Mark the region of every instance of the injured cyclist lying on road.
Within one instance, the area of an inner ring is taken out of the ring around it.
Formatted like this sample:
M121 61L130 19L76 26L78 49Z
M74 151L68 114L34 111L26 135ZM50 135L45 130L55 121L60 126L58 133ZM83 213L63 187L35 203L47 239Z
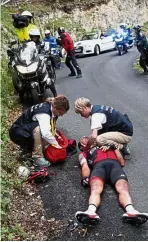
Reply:
M128 180L126 175L122 168L124 165L124 161L122 156L120 152L114 145L108 146L96 147L98 146L91 146L88 150L87 147L88 137L83 136L80 140L78 146L81 151L79 155L79 160L81 167L82 177L81 184L85 187L90 186L90 190L89 205L87 210L83 212L84 211L79 211L75 213L76 218L80 223L93 225L97 223L100 219L99 215L95 212L100 205L101 201L101 193L103 192L104 186L107 183L111 184L117 192L119 197L119 202L125 211L122 217L123 222L137 225L145 223L148 219L148 213L141 213L136 210L133 205L131 197L129 193Z

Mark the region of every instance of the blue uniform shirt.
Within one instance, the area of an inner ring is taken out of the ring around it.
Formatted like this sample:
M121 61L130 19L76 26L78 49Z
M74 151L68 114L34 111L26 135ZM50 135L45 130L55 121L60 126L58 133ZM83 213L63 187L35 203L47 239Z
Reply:
M48 37L47 36L44 40L44 42L49 42L50 43L50 47L53 48L57 48L57 45L56 38L52 36Z

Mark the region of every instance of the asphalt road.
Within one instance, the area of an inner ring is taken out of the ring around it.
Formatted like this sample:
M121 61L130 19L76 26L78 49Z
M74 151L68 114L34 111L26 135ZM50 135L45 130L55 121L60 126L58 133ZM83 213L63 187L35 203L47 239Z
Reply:
M83 78L79 79L66 77L69 73L68 69L65 67L57 71L57 80L56 84L59 94L64 94L70 99L71 108L69 112L58 120L58 127L70 138L74 138L78 140L81 136L89 134L89 121L74 113L74 108L73 104L76 98L83 96L90 98L93 104L103 104L110 105L119 110L123 113L127 113L132 121L134 126L134 135L130 146L132 157L131 161L126 161L125 170L129 179L131 195L136 209L143 212L148 212L148 80L146 77L136 73L132 66L135 59L138 54L136 49L131 49L128 53L122 56L118 56L116 50L96 56L77 59L83 71ZM79 210L83 211L87 209L89 193L89 189L84 189L80 184L80 170L78 164L78 157L75 155L62 164L50 167L50 172L56 172L55 176L51 175L50 181L46 184L39 187L45 210L45 214L48 219L54 218L66 222L74 219L75 212ZM81 241L87 240L104 241L108 240L117 241L144 241L148 240L148 222L140 227L136 227L123 223L121 218L124 211L119 206L116 194L111 187L107 185L102 195L102 200L101 207L97 210L100 217L100 222L96 227L88 228L87 234L81 233L79 229L70 231L70 227L65 228L55 235L54 238L49 236L48 240L62 240L66 241L73 240Z

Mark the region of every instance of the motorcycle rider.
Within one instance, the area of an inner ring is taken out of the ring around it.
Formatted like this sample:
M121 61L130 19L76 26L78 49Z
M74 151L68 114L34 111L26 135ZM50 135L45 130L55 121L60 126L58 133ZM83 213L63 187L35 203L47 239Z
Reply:
M31 12L27 11L25 11L21 13L21 17L22 16L26 17L27 20L26 27L20 28L16 28L16 33L20 42L22 42L26 40L29 40L29 33L31 29L38 29L38 27L32 23L33 16Z
M143 32L142 34L141 28L142 27L137 24L135 25L134 25L133 29L135 30L136 38L135 42L137 46L137 48L141 55L140 54L140 58L139 63L143 70L144 70L144 74L147 74L148 70L148 42L146 37Z
M128 22L126 27L128 34L128 43L130 47L133 47L134 43L133 31L132 30L132 25L128 24L130 23Z
M57 44L61 45L65 50L66 50L67 54L65 62L66 66L70 69L71 73L70 72L69 76L76 76L76 78L81 78L82 76L82 72L80 68L80 67L77 62L75 56L74 44L72 39L70 35L69 36L69 32L68 34L63 27L59 27L58 29L58 33L60 37L60 39L57 39ZM75 68L77 72L77 77L76 75Z
M44 48L44 46L40 45L43 43L40 41L41 33L40 35L40 30L38 29L31 29L29 32L29 41L34 41L36 45L39 55L40 54Z
M46 31L45 29L45 35L44 42L49 42L50 43L50 47L52 48L56 48L57 46L56 38L52 36L51 35L51 31L47 29Z
M123 44L124 50L127 49L128 42L129 40L128 31L126 27L127 25L124 23L120 23L119 27L120 25L120 29L118 30L118 34L120 34L123 38Z
M37 26L33 24L32 23L33 16L31 12L27 11L25 11L20 14L12 14L13 22L13 26L14 26L16 30L16 34L18 38L18 43L16 44L19 44L25 41L29 40L29 32L33 27L33 29L37 29ZM12 66L13 56L9 56L9 54L8 55L10 59L8 65L8 67L10 67ZM7 51L9 52L9 50Z
M15 144L19 145L22 150L22 158L32 157L33 161L34 161L34 165L47 167L51 164L44 158L44 146L51 145L58 149L62 149L61 148L55 138L56 131L55 124L56 126L56 121L59 116L63 116L69 109L69 102L65 95L59 95L54 98L47 98L45 102L33 106L29 108L14 122L9 131L10 138Z
M51 55L51 59L50 57L53 67L56 68L57 66L57 64L58 64L58 68L61 68L61 60L57 50L57 45L56 38L52 36L51 37L51 33L50 30L46 29L48 30L45 30L45 36L44 41L45 43L49 43L49 48L52 49L53 47L53 55ZM57 63L56 64L56 60L57 58L57 62L59 63Z
M120 23L119 25L121 32L121 33L126 35L128 32L126 26L128 26L124 23Z
M36 44L37 50L38 48L38 52L40 55L43 51L44 54L44 44L43 46L41 40L40 42L40 37L41 35L39 29L31 29L29 33L30 41L34 41ZM51 83L50 88L55 98L57 96L57 92L53 81L51 78ZM48 70L48 65L47 68Z

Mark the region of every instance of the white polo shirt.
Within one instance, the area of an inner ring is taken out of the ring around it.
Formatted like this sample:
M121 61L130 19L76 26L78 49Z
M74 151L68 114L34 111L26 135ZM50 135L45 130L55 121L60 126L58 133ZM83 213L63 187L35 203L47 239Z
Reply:
M49 115L45 113L42 113L34 115L32 119L35 121L38 121L41 132L42 137L46 142L55 146L59 145L58 144L58 143L55 138L52 134L51 130L51 126L50 122L51 118L50 115ZM55 117L52 112L52 118ZM52 106L51 108L51 113L52 111Z
M91 121L90 119L91 123L91 130L96 129L101 130L102 128L102 124L106 123L107 122L107 118L105 114L101 113L94 113L91 117ZM93 107L92 105L91 108Z

